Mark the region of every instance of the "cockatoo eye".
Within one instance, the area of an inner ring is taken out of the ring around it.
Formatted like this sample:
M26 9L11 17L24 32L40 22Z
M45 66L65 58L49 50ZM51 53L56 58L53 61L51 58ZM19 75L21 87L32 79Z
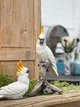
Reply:
M79 38L77 38L77 42L79 42L80 40Z
M29 70L27 70L26 73L29 73Z

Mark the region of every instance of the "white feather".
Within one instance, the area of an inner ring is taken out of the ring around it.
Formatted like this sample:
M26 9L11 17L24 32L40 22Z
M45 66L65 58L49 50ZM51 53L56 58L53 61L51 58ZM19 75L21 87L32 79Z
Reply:
M57 76L58 74L56 65L55 58L51 50L46 44L44 34L40 34L39 38L36 45L36 51L38 58L41 63L41 61L45 61L48 62L51 66L49 67L53 69L49 70L52 72L53 70L53 74L54 72ZM40 39L44 39L44 43L41 45L40 43Z
M0 88L0 98L5 97L3 98L12 99L16 99L23 98L23 96L27 91L29 87L29 80L28 73L25 72L19 76L17 81L10 84L6 86ZM27 70L28 70L28 69L27 68Z

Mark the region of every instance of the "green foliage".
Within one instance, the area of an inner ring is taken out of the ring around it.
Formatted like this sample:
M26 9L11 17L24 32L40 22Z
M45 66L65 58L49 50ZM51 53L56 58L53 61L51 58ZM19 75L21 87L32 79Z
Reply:
M24 97L28 96L27 97L29 96L29 94L35 86L37 84L37 80L30 80L29 88L27 92Z
M70 42L70 41L65 39L63 40L64 42L64 45L63 42L62 42L61 42L65 52L67 53L71 53L75 47L76 47L78 43L78 39L76 38L72 40L72 42Z
M5 74L4 76L4 74L0 74L0 87L7 85L13 82L14 81L11 76Z
M71 90L80 90L80 85L76 85L70 84L66 82L53 81L49 82L53 85L54 85L60 88L61 90L62 88L63 93L69 92ZM0 87L7 85L13 82L14 82L14 78L13 80L12 77L8 75L0 74ZM30 83L29 88L27 92L24 96L25 97L29 97L29 94L38 82L37 80L30 80Z
M50 83L60 88L64 87L68 87L70 84L66 82L53 81Z
M58 81L52 81L50 82L53 86L54 85L58 87L62 87L60 85L60 82Z
M60 90L61 88L64 93L71 91L69 90L80 90L80 85L76 85L70 84L67 82L61 82L57 81L54 81L50 82L51 84L56 86L60 88Z
M75 85L67 83L69 82L64 82L54 81L49 82L53 85L57 86L58 88L62 89L63 93L66 93L67 91L67 93L71 90L80 90L80 85ZM27 92L24 97L29 97L29 94L38 82L39 81L34 80L30 80L30 83L29 88ZM49 94L49 93L48 92L48 94Z

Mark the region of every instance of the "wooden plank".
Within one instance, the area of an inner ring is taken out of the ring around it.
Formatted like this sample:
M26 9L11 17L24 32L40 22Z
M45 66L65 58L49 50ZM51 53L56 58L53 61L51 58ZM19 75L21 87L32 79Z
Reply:
M33 27L34 29L33 24L34 26L33 22L34 23L33 19L34 15L32 14L34 14L32 10L33 10L33 0L22 0L24 1L20 0L0 0L0 33L1 37L0 38L1 46L4 47L8 47L6 48L13 47L29 47L27 48L33 47Z
M36 52L35 54L36 41L38 37L40 30L40 10L41 6L40 4L40 0L0 0L0 61L1 61L0 65L1 65L0 67L2 71L0 71L0 72L5 73L6 73L5 70L7 70L7 73L9 74L16 75L12 72L14 72L14 69L16 61L21 60L23 60L27 62L31 61L31 64L27 66L29 66L31 70L31 75L30 73L31 78L38 79L39 75L39 73L37 69L36 61ZM11 66L9 68L9 65L11 62ZM7 64L8 62L9 64Z
M68 106L66 106L67 107L69 106L69 104L73 103L73 102L79 102L80 101L80 96L78 96L77 95L74 97L74 95L71 94L70 95L57 96L56 98L55 96L53 98L50 96L50 97L48 97L48 99L45 98L45 101L43 100L42 102L39 102L39 103L35 103L33 107L56 107L57 106L59 107L59 105L62 105L60 107L64 107L64 105L66 105L67 104ZM77 107L76 105L74 107ZM79 95L79 93L78 94ZM68 103L70 103L68 104ZM74 93L73 93L74 94ZM79 104L80 105L80 104ZM73 107L73 106L72 107Z
M31 49L21 48L1 48L0 51L0 59L1 61L10 60L35 60L35 58L34 51L29 50Z
M1 46L0 60L14 60L12 59L16 60L20 59L20 57L24 60L28 59L28 60L30 59L35 60L34 49L35 51L34 42L33 44L34 38L33 39L34 35L34 32L33 34L34 28L34 21L33 19L34 15L33 10L32 12L34 6L33 5L33 0L29 1L29 0L26 1L26 0L21 1L23 0L1 0L0 3L0 14L1 12L0 17L0 45L1 43L0 48ZM24 48L26 49L22 49L22 47ZM15 48L17 49L14 49Z
M51 106L48 107L80 107L80 101L75 101L77 102L66 103L57 105Z
M11 76L15 79L16 79L16 69L17 63L20 61L15 60L17 61L1 61L0 64L0 73L5 74L7 74ZM30 74L30 79L34 79L34 61L23 61L25 60L22 61L24 66L27 67L28 67L29 71L30 69L30 73L29 76Z
M40 29L41 21L41 0L34 0L34 32L35 38L34 39L35 43L34 41L35 45L34 44L35 47L33 48L36 48L36 45L37 40L40 33ZM35 50L35 74L34 72L35 76L35 80L36 78L38 81L39 77L39 73L38 64L38 60L36 54L36 49Z
M28 106L37 107L57 107L58 106L59 107L59 106L60 104L61 106L60 107L64 107L65 106L62 106L67 104L69 107L68 102L70 104L74 102L77 104L77 105L79 105L80 105L80 104L79 104L76 103L78 103L80 100L80 92L75 92L77 93L70 93L63 95L52 95L38 96L24 99L20 100L6 100L4 104L4 101L0 101L0 105L3 105L0 107L14 107L12 106L17 107L19 107L20 104L20 107ZM74 106L77 107L76 105Z
M72 98L64 99L58 99L54 100L56 99L52 100L52 98L50 101L50 99L47 101L42 102L34 104L34 107L48 107L58 105L58 107L61 103L61 105L65 105L66 103L70 103L78 101L80 101L80 97L78 98L77 98L74 100L70 99ZM69 106L69 105L68 104L68 106ZM76 106L75 105L75 107L76 107Z
M17 61L21 60L25 61L31 71L30 74L30 78L34 78L35 76L35 42L36 34L38 33L37 29L39 28L39 26L35 26L34 22L35 19L36 21L35 23L39 23L40 21L41 20L37 19L38 15L39 12L38 11L39 10L37 4L38 6L39 1L36 3L33 2L36 0L0 0L0 69L1 67L0 71L1 73L10 74L14 75L15 78L15 65ZM34 8L38 9L36 14L35 12L34 14ZM36 19L33 18L35 17ZM36 29L35 31L33 30ZM36 31L37 33L35 33Z

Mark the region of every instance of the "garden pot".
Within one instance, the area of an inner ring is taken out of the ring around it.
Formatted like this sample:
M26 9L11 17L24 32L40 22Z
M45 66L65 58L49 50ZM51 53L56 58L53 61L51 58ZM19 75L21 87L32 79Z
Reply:
M65 53L65 62L64 60L65 64L65 75L71 75L71 72L70 69L71 71L70 67L71 69L70 65L72 61L73 63L74 57L74 53L72 52L70 53Z
M72 63L71 61L70 67L71 65L71 75L78 75L79 77L80 73L80 59L76 58L78 59L75 59Z

